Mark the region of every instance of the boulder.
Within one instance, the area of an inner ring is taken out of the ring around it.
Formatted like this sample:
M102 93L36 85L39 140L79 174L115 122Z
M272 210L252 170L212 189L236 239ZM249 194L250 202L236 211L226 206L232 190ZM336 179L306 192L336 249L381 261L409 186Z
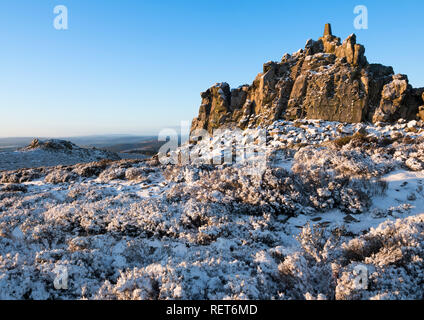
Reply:
M421 102L423 105L419 106L418 111L418 115L417 113L418 118L419 118L423 121L424 121L424 88L422 89L423 91L421 97Z
M192 124L192 128L201 129L206 129L210 131L219 127L223 125L228 120L228 114L230 113L231 99L231 95L230 86L226 83L217 83L206 91L201 93L202 103L199 110L199 116L193 120Z
M368 63L364 55L365 51L364 46L356 43L356 34L351 34L343 43L341 46L336 46L335 53L337 57L342 59L345 58L348 63L354 65L364 65Z
M423 121L424 121L424 105L419 107L418 117Z

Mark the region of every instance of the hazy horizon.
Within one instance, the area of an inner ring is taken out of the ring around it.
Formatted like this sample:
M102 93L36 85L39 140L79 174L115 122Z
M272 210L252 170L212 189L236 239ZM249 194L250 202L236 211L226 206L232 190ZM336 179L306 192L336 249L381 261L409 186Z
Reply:
M159 129L157 132L155 131L135 133L100 133L90 134L60 135L48 135L44 136L38 135L33 135L11 136L0 136L0 140L11 139L33 139L37 138L42 139L56 139L79 138L84 138L107 137L156 137L160 131ZM177 128L173 127L169 128L175 129L179 132Z

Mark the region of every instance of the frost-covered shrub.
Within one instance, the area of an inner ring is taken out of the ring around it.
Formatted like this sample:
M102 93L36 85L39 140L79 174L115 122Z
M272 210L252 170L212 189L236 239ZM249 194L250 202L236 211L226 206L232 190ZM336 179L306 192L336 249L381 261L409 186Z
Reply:
M422 299L424 295L424 274L423 270L424 254L424 214L393 222L387 222L374 229L367 234L358 239L354 239L343 246L343 256L350 263L345 267L341 269L341 275L337 282L336 293L336 299ZM358 289L353 283L352 268L356 262L360 262L368 268L369 287L365 290Z
M148 183L151 182L151 179L156 172L156 170L146 167L131 167L133 168L128 168L125 172L125 178L128 180L133 181L144 182Z
M0 192L27 192L27 188L25 185L19 184L6 184L4 187L0 188Z
M386 185L377 179L371 178L379 175L386 169L378 164L365 154L352 150L335 150L327 148L318 148L310 147L302 149L296 153L292 169L302 182L302 190L309 195L311 206L323 210L327 210L335 207L351 213L360 213L367 209L371 203L371 195L383 193Z
M165 171L164 175L167 180L174 183L168 193L168 199L175 201L185 201L190 198L194 198L198 201L207 201L236 204L243 212L251 214L259 214L263 211L293 215L299 207L306 205L321 210L328 210L334 208L338 208L350 213L362 213L371 205L371 196L383 194L386 188L386 184L376 177L390 169L384 163L356 150L338 150L327 148L306 147L302 149L295 154L291 172L279 167L273 167L272 163L257 174L253 174L251 169L248 165L218 166L207 165L195 166L169 166Z
M257 214L261 214L264 212L270 212L280 214L293 214L298 207L298 203L304 202L302 195L299 191L297 183L290 174L290 173L280 168L268 168L260 175L251 174L245 167L239 168L230 166L226 167L200 166L202 167L174 167L168 170L166 176L171 181L179 182L169 190L167 194L168 198L178 202L190 198L195 199L200 202L210 202L226 204L232 207L232 213Z
M424 162L416 158L410 157L412 158L408 158L405 162L405 165L410 169L414 171L420 171L424 169Z
M302 149L296 153L293 169L296 173L307 173L308 170L315 171L325 170L325 173L334 177L335 178L342 178L347 176L358 177L369 177L376 176L384 172L384 168L375 163L367 154L353 150L335 150L328 148L322 148L308 147ZM321 172L315 173L320 174Z
M339 267L336 261L340 253L338 248L340 244L341 236L344 230L336 230L332 233L323 229L317 228L312 228L308 225L302 229L298 237L298 240L301 246L300 250L284 258L278 266L281 279L280 298L285 299L333 299L335 286L336 273Z
M80 177L76 173L69 170L70 169L63 168L65 169L60 169L52 170L49 174L48 173L44 179L45 182L48 183L54 184L65 183L77 180Z
M181 298L182 290L180 285L173 275L173 270L168 267L164 267L159 264L153 264L141 269L135 268L121 273L115 286L108 282L107 282L100 288L98 293L95 298L104 300L107 299L130 300L146 300L169 299L177 299Z
M101 174L99 176L99 180L106 182L114 180L122 180L126 177L125 176L126 169L121 167L117 165L112 165L105 170L101 172Z
M315 299L419 299L423 297L423 215L385 224L369 231L371 224L377 225L385 220L417 213L417 205L424 195L419 173L406 172L419 180L398 187L405 189L403 201L380 209L378 204L366 212L375 196L383 196L388 186L383 175L393 170L412 171L417 164L423 162L423 141L417 131L405 132L400 125L375 127L368 126L370 137L354 138L339 147L324 142L343 136L352 136L360 125L324 123L304 120L295 124L275 125L263 160L220 165L160 165L156 157L147 161L127 160L35 169L24 169L0 174L0 298L25 299ZM69 289L65 291L54 290L55 266L67 266L69 274ZM366 266L369 274L368 288L359 290L355 284L357 266ZM211 159L211 143L201 141L195 146ZM316 222L326 230L304 226L308 221ZM364 214L353 217L332 209ZM399 183L389 181L389 192ZM341 223L346 224L346 232L336 226ZM22 188L25 192L7 190ZM7 187L6 182L19 187ZM293 236L301 232L296 241Z
M40 178L44 174L45 170L44 168L35 168L33 169L23 169L15 171L12 171L0 172L0 183L22 183L35 180L36 179Z
M103 172L111 162L112 161L106 160L101 160L103 161L94 162L83 164L77 164L74 169L73 171L77 174L82 177L88 177L99 176L101 172Z

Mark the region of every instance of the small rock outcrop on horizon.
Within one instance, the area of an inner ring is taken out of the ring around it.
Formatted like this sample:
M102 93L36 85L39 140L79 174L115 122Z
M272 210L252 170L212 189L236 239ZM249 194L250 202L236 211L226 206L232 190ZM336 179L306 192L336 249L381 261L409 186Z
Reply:
M227 83L218 83L201 94L202 100L198 117L193 120L191 131L198 129L205 129L211 132L215 129L237 126L242 129L273 124L275 120L316 119L353 123L364 122L393 122L399 119L414 120L420 118L424 120L424 88L418 89L412 88L406 75L395 74L392 67L368 63L363 45L357 44L355 34L350 35L345 41L332 35L331 24L326 24L323 37L316 40L307 40L306 47L291 55L285 54L280 62L268 62L264 64L262 73L258 75L251 85L244 85L232 90Z
M93 148L88 148L80 147L69 141L56 139L43 140L35 139L27 146L14 152L2 152L0 159L0 171L7 170L15 170L25 168L30 168L45 167L63 165L72 165L80 163L87 163L96 161L107 160L117 161L121 159L118 154L109 151Z
M37 139L33 139L29 145L21 149L20 151L28 151L40 149L40 150L51 151L70 151L74 149L81 149L69 141L56 139L52 139L44 141Z

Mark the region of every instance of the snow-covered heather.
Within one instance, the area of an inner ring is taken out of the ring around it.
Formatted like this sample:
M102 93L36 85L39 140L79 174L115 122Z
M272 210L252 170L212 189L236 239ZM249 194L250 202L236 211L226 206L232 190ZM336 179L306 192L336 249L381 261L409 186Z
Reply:
M305 120L294 122L277 122L267 129L267 143L259 143L261 133L228 131L212 138L186 144L169 155L180 163L163 165L157 159L106 161L56 167L0 172L0 298L5 299L357 299L422 299L424 295L424 131L421 123L399 123L395 125L357 125ZM58 266L66 266L69 276L67 290L55 290L54 281ZM365 266L368 271L368 288L357 287L356 266ZM245 157L239 157L241 150L232 150L233 164L216 161L234 144L241 145ZM179 161L189 153L190 163Z

